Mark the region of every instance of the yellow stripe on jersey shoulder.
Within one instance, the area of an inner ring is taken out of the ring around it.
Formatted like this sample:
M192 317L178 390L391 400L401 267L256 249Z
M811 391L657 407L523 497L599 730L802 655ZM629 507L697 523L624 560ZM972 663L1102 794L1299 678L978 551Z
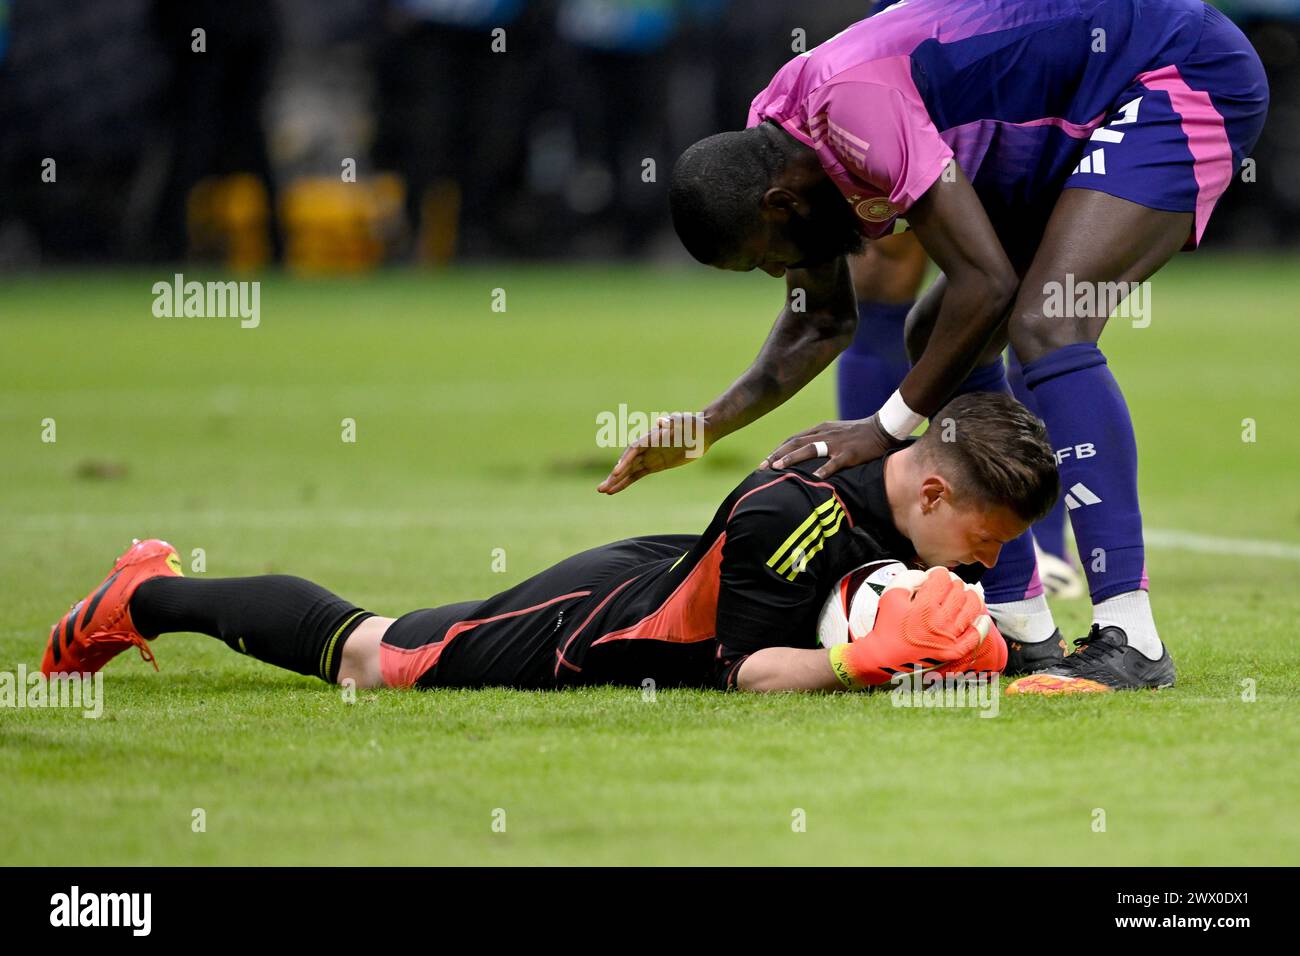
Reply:
M844 513L838 499L832 496L813 510L774 552L767 562L767 566L775 569L778 573L785 574L801 554L805 554L812 542L828 533L832 534L837 531L844 517Z
M825 502L815 508L812 512L790 535L775 551L766 564L770 567L774 567L791 546L820 518L822 514L833 508L838 506L837 498L831 497Z
M797 559L793 563L786 577L792 582L799 573L803 571L811 560L825 545L828 538L839 530L840 522L837 522L834 527L828 530Z
M845 518L845 512L838 504L819 520L805 538L797 545L776 569L777 573L785 575L789 580L793 580L807 565L810 559L824 547L826 539L836 533L840 528Z

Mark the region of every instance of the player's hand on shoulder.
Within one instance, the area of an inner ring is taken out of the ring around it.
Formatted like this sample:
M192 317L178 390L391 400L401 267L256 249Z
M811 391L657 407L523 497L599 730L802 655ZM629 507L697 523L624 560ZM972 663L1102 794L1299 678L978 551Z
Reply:
M703 455L712 443L706 417L701 413L674 413L659 418L649 431L627 447L610 473L597 487L598 492L613 495L647 475L683 465Z
M868 419L825 422L789 438L760 463L759 468L781 469L813 458L826 457L830 459L813 473L818 477L825 478L843 469L868 462L881 457L901 443L883 430L874 416Z

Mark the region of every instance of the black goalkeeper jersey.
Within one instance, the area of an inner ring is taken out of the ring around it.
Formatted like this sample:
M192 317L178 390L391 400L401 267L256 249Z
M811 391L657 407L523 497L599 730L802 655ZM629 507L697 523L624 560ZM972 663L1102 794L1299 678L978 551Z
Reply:
M866 562L889 558L917 567L915 549L895 528L885 494L884 459L847 469L823 480L812 475L822 458L779 471L754 471L727 496L702 535L658 535L627 539L579 553L491 598L410 613L391 625L381 644L381 667L390 686L505 686L546 688L592 683L733 688L740 665L749 654L769 646L816 647L816 619L829 593L843 575ZM957 571L971 581L979 578L977 567Z
M884 488L884 459L848 469L822 480L812 474L825 460L817 459L779 471L754 471L727 496L702 535L682 540L680 555L655 557L619 573L602 587L601 601L591 605L591 616L567 630L557 650L557 677L567 668L574 680L639 684L648 679L660 686L734 687L740 665L748 655L767 646L816 647L816 620L827 597L843 575L868 561L889 558L916 565L915 548L894 527ZM607 546L631 557L643 538Z

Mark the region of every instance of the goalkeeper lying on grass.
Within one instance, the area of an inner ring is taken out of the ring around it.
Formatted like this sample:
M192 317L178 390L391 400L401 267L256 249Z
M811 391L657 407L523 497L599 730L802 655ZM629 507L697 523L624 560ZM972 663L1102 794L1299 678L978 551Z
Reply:
M306 580L283 575L195 580L183 578L176 550L162 540L137 541L115 564L109 576L53 626L42 665L44 673L94 672L133 643L152 662L151 639L166 632L196 632L218 637L236 651L296 672L364 688L498 685L538 689L601 683L777 691L854 689L887 682L890 671L923 667L955 672L1002 670L1008 652L980 597L947 568L971 580L997 560L1000 548L1049 511L1060 490L1054 460L1043 426L1025 408L1004 394L976 393L956 398L936 416L930 432L888 456L820 480L812 477L820 458L780 472L754 471L728 495L703 534L635 537L580 553L491 598L414 611L395 619L374 615ZM825 650L816 646L815 620L832 587L851 569L884 557L932 570L917 588L885 591L873 631L863 640Z

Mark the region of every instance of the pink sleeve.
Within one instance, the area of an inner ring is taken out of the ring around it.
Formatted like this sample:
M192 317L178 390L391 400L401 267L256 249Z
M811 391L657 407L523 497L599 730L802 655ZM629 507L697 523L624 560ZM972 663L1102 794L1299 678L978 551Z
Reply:
M856 81L834 84L818 107L825 120L824 137L819 150L828 150L849 175L888 192L890 202L899 213L904 213L940 176L953 154L949 146L943 141L914 89Z

